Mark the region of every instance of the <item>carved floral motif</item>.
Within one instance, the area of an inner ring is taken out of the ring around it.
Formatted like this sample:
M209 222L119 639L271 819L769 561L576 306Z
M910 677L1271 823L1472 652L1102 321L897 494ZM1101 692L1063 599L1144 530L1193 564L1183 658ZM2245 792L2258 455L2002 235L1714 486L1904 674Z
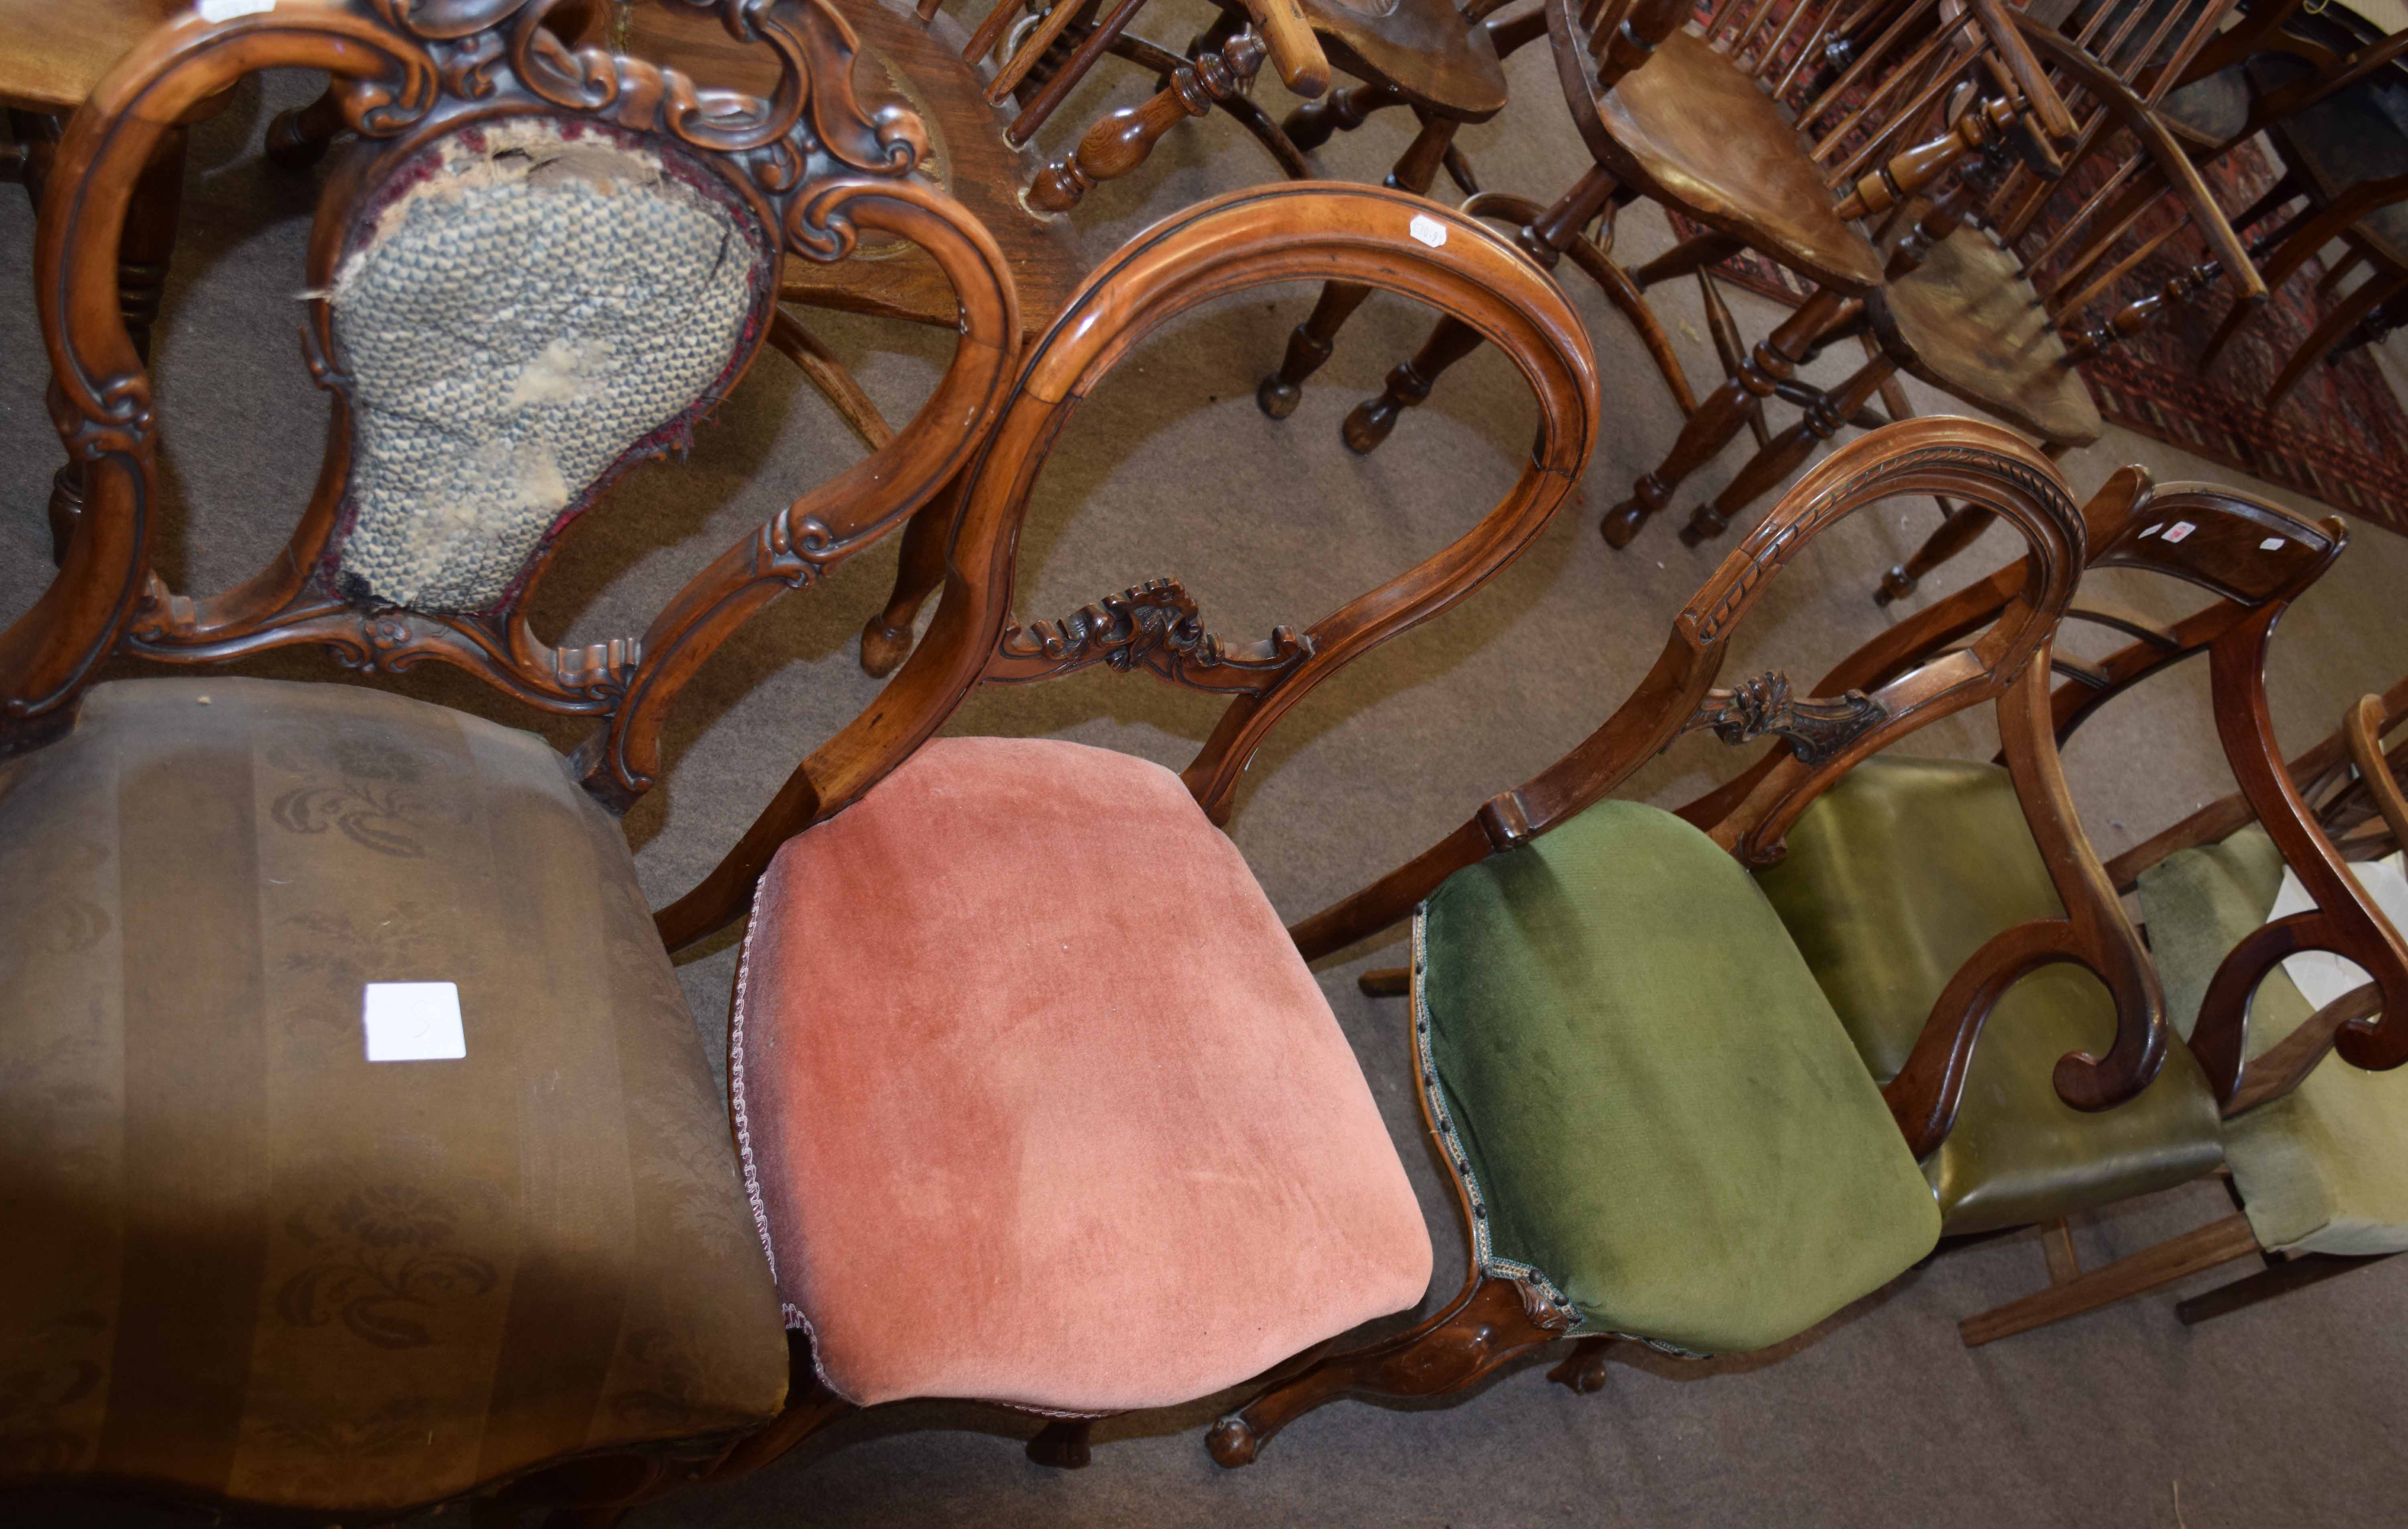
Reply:
M1177 685L1215 693L1265 693L1314 651L1311 640L1282 625L1266 642L1240 647L1226 645L1205 630L1197 605L1176 579L1154 579L1082 609L1061 620L1006 627L984 677L1002 683L1027 683L1068 673L1099 662L1123 672L1142 667Z
M1786 739L1794 757L1809 766L1818 765L1834 757L1889 715L1885 706L1856 688L1835 700L1797 700L1786 675L1770 671L1731 688L1711 690L1682 731L1711 728L1725 744L1742 745L1770 732Z

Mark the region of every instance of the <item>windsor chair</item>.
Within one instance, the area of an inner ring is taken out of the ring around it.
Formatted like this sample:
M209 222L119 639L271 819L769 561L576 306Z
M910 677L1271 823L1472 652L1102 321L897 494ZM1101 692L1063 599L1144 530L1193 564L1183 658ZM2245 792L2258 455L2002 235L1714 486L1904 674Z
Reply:
M2245 232L2301 197L2306 205L2253 241L2248 252L2269 289L2280 286L2337 238L2347 252L2328 269L2316 292L2331 294L2356 267L2367 267L2367 277L2334 303L2286 360L2264 401L2269 409L2285 397L2318 361L2378 339L2398 321L2397 300L2408 291L2408 88L2399 55L2408 48L2408 31L2385 38L2344 12L2309 13L2293 6L2259 6L2190 67L2191 82L2166 97L2162 110L2171 128L2193 141L2202 164L2264 132L2283 166L2283 177L2233 223ZM2212 364L2248 325L2257 310L2237 304L2202 352L2201 365Z
M1431 203L1378 187L1293 183L1230 194L1165 220L1099 267L1025 365L991 444L963 481L935 623L873 706L810 757L721 871L662 916L673 946L750 913L729 1036L738 1147L794 1336L794 1397L781 1421L730 1457L728 1472L761 1464L859 1407L911 1395L982 1400L1048 1417L1029 1453L1047 1464L1083 1465L1095 1416L1182 1402L1237 1383L1354 1325L1419 1300L1430 1271L1429 1237L1383 1123L1315 981L1236 849L1217 830L1256 747L1314 685L1380 642L1451 607L1531 542L1579 480L1598 427L1597 381L1581 325L1560 292L1493 232ZM1461 314L1509 354L1539 398L1529 465L1503 499L1453 543L1311 627L1248 644L1214 637L1178 581L1153 579L1060 620L1009 625L1020 518L1038 474L1080 402L1149 330L1223 295L1300 277L1361 281ZM978 685L1035 683L1100 665L1231 698L1209 742L1183 772L1060 741L933 737ZM1176 916L1125 896L1130 866L1175 866L1182 891Z
M474 1494L597 1508L704 1469L781 1409L788 1379L775 1291L752 1227L717 1092L615 815L661 774L660 728L684 681L749 614L872 543L956 474L1002 407L1019 328L1005 257L974 217L910 172L924 140L911 113L866 110L850 89L853 36L824 6L688 0L778 63L770 93L710 94L643 60L566 48L529 4L430 7L352 0L173 18L114 65L66 125L48 174L33 271L57 424L88 498L50 590L0 635L0 1180L11 1236L0 1324L11 1380L0 1482L124 1490L283 1522L384 1520ZM303 272L305 365L332 397L319 482L280 555L232 589L185 595L151 564L161 465L151 380L120 315L118 227L161 143L191 107L266 68L325 68L354 137L321 195ZM843 259L846 230L920 243L956 283L961 338L927 404L887 448L809 493L692 576L638 638L557 648L535 634L527 612L555 552L631 465L674 452L743 374L770 326L780 259ZM97 680L104 660L198 667L294 644L325 651L355 680L449 664L534 710L593 723L566 758L531 734L366 685L222 676Z
M2167 1054L2161 1000L2141 947L2071 810L2049 725L2048 653L2084 560L2086 522L2048 462L1999 426L1925 418L1868 434L1810 470L1678 613L1665 653L1617 712L1581 745L1404 866L1291 930L1309 959L1413 918L1411 992L1416 1089L1463 1212L1469 1272L1460 1293L1415 1328L1283 1377L1212 1429L1209 1447L1224 1465L1241 1465L1302 1412L1351 1392L1412 1398L1460 1392L1510 1360L1570 1335L1589 1339L1552 1378L1591 1391L1600 1333L1680 1352L1750 1350L1784 1340L1893 1278L1932 1249L1942 1222L1917 1161L1951 1139L1985 1018L2011 983L2049 963L2071 960L2097 974L2114 996L2108 1022L2040 1068L2033 1088L2079 1110L2112 1109L2148 1087ZM1795 939L1748 872L1773 863L1823 801L1928 721L1995 700L2013 786L2006 819L2051 906L2029 912L1967 958L1930 1005L1909 1065L1877 1088ZM2000 606L1953 632L1971 644L1805 697L1779 672L1713 689L1732 632L1803 545L1861 506L1911 493L1944 493L1989 506L2026 536L2031 555L2003 576ZM1784 743L1747 776L1672 815L1610 794L1683 733L1709 729L1734 746L1772 733ZM1371 974L1366 991L1392 991L1390 974Z
M1545 12L1565 95L1595 164L1548 208L1490 196L1471 203L1477 211L1524 219L1518 239L1543 261L1570 253L1635 325L1687 421L1670 454L1600 526L1608 542L1621 548L1669 499L1676 484L1745 428L1760 426L1763 399L1796 391L1796 367L1884 281L1884 255L1856 223L1887 211L1986 145L2002 141L2043 166L2073 125L2000 4L1943 10L1939 0L1914 0L1875 28L1850 0L1811 0L1788 8L1728 0L1695 33L1683 28L1689 7L1664 0L1547 0ZM1643 294L1649 284L1703 268L1742 248L1759 252L1814 284L1815 296L1752 353L1743 351L1709 281L1709 320L1731 371L1713 393L1698 400ZM1440 372L1473 348L1469 336L1441 323L1417 354L1390 372L1383 394L1347 417L1344 439L1357 451L1374 450L1406 409L1426 399ZM1627 274L1610 258L1614 210L1643 195L1710 230ZM1969 85L1982 101L1939 130L1938 107ZM1831 43L1854 28L1872 36L1840 50L1850 62L1834 64ZM1602 219L1598 239L1583 231Z

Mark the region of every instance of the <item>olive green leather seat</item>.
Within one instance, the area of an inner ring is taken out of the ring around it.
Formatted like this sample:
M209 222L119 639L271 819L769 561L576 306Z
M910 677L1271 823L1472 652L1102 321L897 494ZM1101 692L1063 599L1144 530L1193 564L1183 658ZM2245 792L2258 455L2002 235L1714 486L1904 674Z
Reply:
M1895 1277L1935 1246L1940 1226L1932 1197L1878 1091L1773 911L1742 868L1698 829L1652 806L1609 800L1524 848L1455 873L1426 902L1416 923L1416 1037L1440 1086L1436 1109L1473 1199L1475 1254L1489 1273L1535 1273L1577 1312L1577 1332L1618 1332L1696 1351L1741 1351L1782 1341Z
M1932 1008L1957 970L1992 937L2020 922L2064 914L2004 769L1985 763L1895 757L1866 760L1814 803L1790 831L1786 859L1757 876L1875 1077L1886 1082L1904 1064ZM1950 1235L2022 1225L2171 1187L2213 1170L2221 1159L2216 1104L2188 1049L2173 1046L2157 1079L2134 1101L2105 1113L2080 1113L2057 1099L2051 1076L2057 1059L2071 1050L2105 1053L2116 1030L2111 995L2090 973L2064 963L2027 975L1996 1006L1977 1045L1955 1130L1924 1164Z
M2288 1094L2225 1123L2225 1152L2258 1241L2270 1250L2359 1255L2408 1250L2408 1073L2368 1073L2329 1056ZM2168 999L2170 1019L2186 1035L2218 965L2241 939L2265 922L2282 883L2283 858L2264 829L2252 825L2219 844L2177 853L2141 877L2138 888ZM2312 1006L2279 966L2260 983L2253 1001L2247 1047L2252 1058L2279 1042L2310 1016Z

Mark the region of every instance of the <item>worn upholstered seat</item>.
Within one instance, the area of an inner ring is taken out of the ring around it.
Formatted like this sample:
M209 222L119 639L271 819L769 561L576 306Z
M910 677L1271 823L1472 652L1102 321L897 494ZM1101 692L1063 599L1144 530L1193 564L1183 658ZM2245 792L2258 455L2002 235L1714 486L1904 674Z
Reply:
M618 828L540 739L432 705L351 686L219 678L124 680L91 690L68 737L0 766L0 1305L11 1314L0 1450L5 1473L100 1477L155 1491L335 1514L408 1507L591 1449L676 1440L692 1454L776 1414L787 1382L773 1291L750 1225L715 1087ZM456 983L466 1052L460 1060L369 1062L363 1048L363 983Z
M730 1051L745 1170L791 1323L809 1327L823 1378L853 1403L946 1395L1090 1413L1180 1403L1239 1382L1327 1337L1419 1301L1432 1268L1429 1236L1378 1109L1325 998L1239 854L1171 772L1126 756L1054 741L945 739L926 745L856 805L785 844L761 886L747 940Z
M1932 1196L1879 1092L1771 907L1728 854L1676 816L1641 803L1606 800L1528 847L1459 871L1429 898L1417 923L1417 1037L1442 1087L1442 1132L1473 1203L1474 1238L1483 1265L1523 1265L1578 1315L1572 1333L1623 1332L1702 1352L1753 1349L1783 1340L1885 1283L1930 1250L1941 1230Z
M2270 1252L2362 1255L2408 1250L2408 1075L2368 1072L2329 1055L2289 1092L2225 1122L2225 1154L2258 1242ZM2217 844L2179 852L2141 875L2138 890L2165 983L2171 1018L2187 1033L2217 967L2234 945L2266 920L2283 882L2283 858L2264 829L2253 825ZM2250 1009L2249 1055L2260 1056L2308 1018L2312 1006L2279 967L2260 983Z
M2041 297L2020 268L2021 261L1986 231L1967 224L1932 247L1921 265L1868 296L1867 309L1884 343L1907 370L1958 398L2052 443L2083 444L2098 440L2102 420L2079 371L2069 362L2066 343Z
M1876 1078L1886 1081L1901 1067L1952 975L1992 937L2021 922L2064 916L2005 769L1976 762L1882 757L1860 764L1808 810L1789 833L1786 858L1757 875ZM2019 1225L2181 1183L2214 1168L2219 1154L2216 1104L2188 1048L2172 1046L2158 1077L2134 1101L2112 1110L2085 1114L2067 1105L2050 1087L2055 1060L2071 1051L2103 1052L2116 1029L2107 989L2079 969L2062 964L2029 974L2001 999L1984 1028L1954 1131L1925 1164L1951 1234Z

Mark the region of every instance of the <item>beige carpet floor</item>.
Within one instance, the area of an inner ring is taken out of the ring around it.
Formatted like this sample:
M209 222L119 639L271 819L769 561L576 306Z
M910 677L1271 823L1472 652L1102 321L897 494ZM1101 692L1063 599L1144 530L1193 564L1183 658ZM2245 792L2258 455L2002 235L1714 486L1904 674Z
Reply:
M1457 1405L1416 1410L1340 1403L1294 1425L1252 1469L1224 1473L1204 1453L1200 1434L1229 1396L1104 1424L1091 1470L1052 1474L1022 1458L1026 1423L974 1409L885 1408L752 1479L646 1507L638 1525L1412 1523L1415 1524L2393 1525L2408 1518L2408 1327L2399 1320L2408 1265L2390 1263L2193 1331L2175 1322L2171 1291L1976 1352L1958 1346L1955 1321L2042 1281L2038 1246L2014 1237L1947 1254L1771 1354L1695 1364L1634 1355L1601 1394L1580 1399L1523 1366ZM1290 422L1265 421L1251 394L1312 296L1300 286L1231 298L1140 346L1074 424L1041 483L1023 550L1021 612L1054 616L1148 576L1179 575L1225 635L1309 622L1450 539L1510 483L1533 415L1516 377L1491 353L1466 362L1371 459L1340 449L1337 422L1422 335L1427 317L1393 298L1368 304ZM1727 548L1684 549L1664 524L1615 555L1593 523L1670 443L1679 415L1629 330L1594 290L1570 275L1605 379L1605 429L1581 497L1516 565L1460 610L1359 662L1289 720L1255 766L1231 830L1283 914L1304 915L1406 858L1588 732L1654 659L1673 613ZM266 167L257 149L268 115L317 89L297 75L249 88L198 134L185 224L157 353L168 501L161 563L186 590L222 588L265 561L286 535L317 470L324 406L299 365L295 296L316 182ZM669 781L628 818L648 893L666 902L716 860L798 757L874 696L852 644L892 574L892 543L760 616L703 674L671 725ZM637 471L583 527L543 592L538 627L556 642L634 634L676 582L861 449L791 368L765 357L684 462ZM2354 698L2408 671L2407 543L2370 528L2284 625L2271 664L2273 714L2289 750L2324 734ZM2075 741L2068 766L2091 834L2109 855L2230 788L2197 665L2114 707ZM1867 599L1875 578L1937 523L1928 502L1889 502L1827 534L1757 608L1727 670L1813 675L1893 619ZM31 214L9 194L0 218L0 619L25 609L49 576L40 510L56 456L28 277ZM1069 682L975 697L953 730L1067 737L1181 764L1208 734L1212 706L1146 680L1095 671ZM1401 1004L1357 996L1356 973L1399 959L1395 944L1326 963L1321 974L1419 1187L1440 1252L1432 1300L1461 1279L1460 1233L1413 1114ZM1079 224L1091 258L1182 203L1268 174L1253 141L1219 117L1175 132L1139 174L1094 193ZM1549 200L1584 163L1542 49L1512 61L1515 105L1463 140L1485 185ZM896 418L917 406L944 354L942 334L835 315L813 323ZM2226 1213L2222 1191L2205 1184L2084 1219L2075 1235L2085 1261L2105 1261ZM2216 469L2114 430L2065 465L2078 494L2133 460L2169 483ZM1734 762L1711 738L1688 738L1638 777L1636 794L1671 804L1721 777ZM721 1056L733 950L716 941L681 969L704 1043ZM1319 156L1329 175L1376 180L1411 127L1390 112ZM574 733L453 677L421 671L408 689L572 741ZM1656 294L1693 379L1717 375L1693 285ZM1096 110L1146 94L1135 73L1107 66L1061 116L1056 152ZM1918 734L1916 751L1985 757L1996 731L1974 715ZM1177 919L1183 892L1177 866L1131 866L1127 892ZM1668 241L1661 215L1642 205L1623 219L1620 256L1632 265ZM2016 554L1997 532L1919 597L1945 592ZM1149 11L1145 31L1178 44L1206 13L1187 0ZM151 1522L64 1501L30 1509L39 1524ZM2171 615L2195 599L2124 577L2114 597ZM1683 489L1676 518L1738 468L1735 448ZM251 672L332 674L313 653L251 663ZM1760 336L1772 315L1734 293L1742 326Z

